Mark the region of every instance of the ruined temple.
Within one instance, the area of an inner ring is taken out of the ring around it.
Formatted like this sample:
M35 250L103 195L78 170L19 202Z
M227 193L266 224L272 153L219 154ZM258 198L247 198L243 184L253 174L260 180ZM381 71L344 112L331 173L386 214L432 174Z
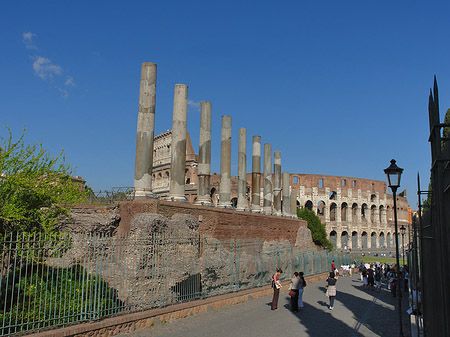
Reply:
M314 211L325 225L329 238L337 248L366 248L393 247L394 237L393 200L387 189L387 184L382 181L350 177L290 173L281 171L281 151L277 150L272 151L271 143L261 143L261 136L253 136L251 173L247 173L247 134L245 128L239 128L238 165L238 176L231 176L231 137L232 123L231 116L222 116L220 164L220 174L211 174L211 102L201 102L199 149L198 156L194 151L186 125L187 119L188 85L176 83L174 93L173 116L172 130L154 136L155 101L156 93L156 64L147 62L142 64L137 135L134 189L136 199L158 197L162 200L177 202L186 202L203 206L211 206L245 212L297 218L297 207L304 207ZM408 225L408 208L405 190L397 195L397 210L399 226Z

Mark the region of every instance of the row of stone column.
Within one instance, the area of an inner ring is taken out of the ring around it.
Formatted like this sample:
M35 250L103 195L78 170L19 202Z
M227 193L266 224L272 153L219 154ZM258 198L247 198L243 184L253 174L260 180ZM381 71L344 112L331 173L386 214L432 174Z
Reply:
M135 176L134 183L136 198L146 198L152 196L152 181L153 147L156 95L156 63L142 63L141 74L139 108L136 147ZM169 200L178 201L185 201L185 179L187 116L188 86L183 84L176 84L174 95L172 134ZM291 215L290 190L289 173L285 172L281 178L281 151L274 151L274 174L272 187L272 154L271 145L267 143L264 147L264 161L263 212L279 215ZM211 102L201 102L201 111L198 170L198 189L197 204L212 204L209 191L210 181L211 151ZM232 129L231 116L222 116L220 173L219 200L218 207L231 207L231 133ZM246 173L247 151L246 147L247 141L246 128L239 128L238 164L238 194L237 209L244 210L248 208L246 195L247 185ZM252 188L251 211L261 212L260 198L261 136L253 136L252 172ZM283 210L280 204L283 199Z

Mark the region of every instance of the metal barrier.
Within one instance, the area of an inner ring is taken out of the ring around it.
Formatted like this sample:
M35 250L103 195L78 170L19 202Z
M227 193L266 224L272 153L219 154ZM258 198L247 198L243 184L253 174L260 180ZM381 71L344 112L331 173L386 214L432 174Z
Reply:
M330 269L332 259L338 265L351 262L351 255L334 252L305 250L286 244L265 242L259 239L242 239L220 240L200 236L194 232L181 237L168 233L144 235L140 232L121 237L104 235L72 234L45 235L41 234L10 234L0 238L1 277L0 282L0 337L28 331L37 331L50 327L62 327L71 323L98 320L115 314L162 307L182 302L268 285L275 268L283 268L282 280L290 279L294 271L304 271L306 275L321 273Z

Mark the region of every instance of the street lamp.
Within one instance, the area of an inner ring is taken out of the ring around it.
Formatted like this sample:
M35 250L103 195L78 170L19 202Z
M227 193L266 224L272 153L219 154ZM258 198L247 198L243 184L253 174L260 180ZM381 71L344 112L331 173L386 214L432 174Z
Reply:
M403 333L402 316L401 299L400 278L399 255L398 232L397 215L396 194L397 190L400 185L400 181L403 170L396 165L396 161L392 158L391 165L387 168L383 170L387 176L388 181L388 185L391 189L393 194L394 212L395 235L396 251L397 277L397 290L398 304L399 326L399 336L404 336Z
M402 236L402 240L403 256L403 266L405 266L405 252L404 241L404 237L406 230L406 229L403 224L400 228L400 231Z

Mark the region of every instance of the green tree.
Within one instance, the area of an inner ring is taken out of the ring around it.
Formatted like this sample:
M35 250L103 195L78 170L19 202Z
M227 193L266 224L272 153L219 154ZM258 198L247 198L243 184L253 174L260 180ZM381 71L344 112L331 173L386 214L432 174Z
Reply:
M325 225L321 223L320 218L312 211L306 208L298 208L297 213L298 217L302 219L307 221L307 225L311 232L313 242L317 245L321 246L326 249L331 250L333 249L333 245L327 238L326 230L325 229Z
M71 204L78 203L84 199L84 193L79 184L72 182L72 173L69 165L65 163L65 159L63 151L57 156L53 158L40 144L25 145L24 140L25 129L18 140L14 140L11 130L7 128L9 136L5 138L1 137L0 162L0 234L11 231L17 231L30 232L37 231L52 232L60 216L68 214Z

